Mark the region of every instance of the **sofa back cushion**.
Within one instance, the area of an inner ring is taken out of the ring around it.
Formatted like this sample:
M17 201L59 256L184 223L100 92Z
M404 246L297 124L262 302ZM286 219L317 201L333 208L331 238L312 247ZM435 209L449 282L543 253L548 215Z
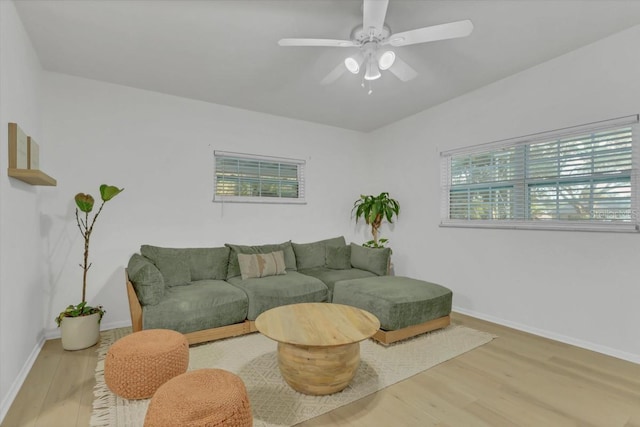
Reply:
M279 244L270 244L251 246L232 244L226 243L225 246L229 247L231 251L229 257L227 275L227 279L241 275L240 268L238 262L238 254L265 254L279 251L283 252L286 270L296 271L296 258L290 241Z
M270 276L286 274L284 256L283 251L278 251L265 254L237 254L242 279L245 280L251 278L258 278Z
M351 247L346 245L342 246L326 246L326 267L330 269L340 270L349 269L351 268Z
M346 244L344 237L340 236L315 242L300 244L296 243L292 243L298 269L306 269L326 266L326 246L345 246Z
M351 243L351 265L356 268L369 271L379 276L387 275L388 273L391 252L391 248L369 248Z
M166 248L147 245L142 245L140 250L141 254L152 261L162 274L166 285L169 287L186 285L190 283L191 277L189 262L186 250L179 248Z
M228 262L230 251L229 247L215 247L213 248L191 248L185 249L189 264L191 281L206 280L225 280L227 276Z
M139 254L134 254L130 259L127 268L127 273L129 278L132 283L139 300L142 305L157 305L164 296L165 292L165 285L163 277L161 273L155 265L147 258Z
M151 260L161 273L168 287L187 285L193 281L204 280L225 280L227 275L227 268L230 249L226 247L202 248L167 248L148 245L142 245L140 251L142 255Z

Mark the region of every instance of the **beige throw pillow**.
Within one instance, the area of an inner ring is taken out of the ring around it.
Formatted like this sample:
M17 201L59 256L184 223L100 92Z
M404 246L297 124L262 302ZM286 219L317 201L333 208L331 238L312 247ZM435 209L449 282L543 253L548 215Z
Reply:
M284 254L282 250L265 254L237 254L242 279L266 277L269 276L286 274L285 268Z

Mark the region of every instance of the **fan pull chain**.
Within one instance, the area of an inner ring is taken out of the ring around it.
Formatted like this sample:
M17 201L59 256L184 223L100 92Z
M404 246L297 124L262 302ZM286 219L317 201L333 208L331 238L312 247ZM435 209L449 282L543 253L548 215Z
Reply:
M364 90L366 88L365 86L365 82L367 82L368 86L368 90L367 94L370 95L371 95L373 91L372 87L371 82L370 80L365 80L363 76L363 78L361 82L361 86Z

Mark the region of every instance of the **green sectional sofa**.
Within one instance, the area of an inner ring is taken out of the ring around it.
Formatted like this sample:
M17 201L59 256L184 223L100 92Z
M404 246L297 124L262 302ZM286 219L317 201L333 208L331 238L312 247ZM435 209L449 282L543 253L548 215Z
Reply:
M254 321L257 316L268 309L282 305L304 302L332 302L334 285L340 281L378 277L388 274L390 249L372 249L353 244L347 245L343 236L310 243L285 243L254 246L227 244L223 247L209 248L165 248L143 244L139 253L131 256L126 271L127 287L131 317L134 331L157 328L170 329L184 333L191 344L247 333L255 331ZM238 255L263 255L267 257L282 251L284 267L280 274L244 278Z

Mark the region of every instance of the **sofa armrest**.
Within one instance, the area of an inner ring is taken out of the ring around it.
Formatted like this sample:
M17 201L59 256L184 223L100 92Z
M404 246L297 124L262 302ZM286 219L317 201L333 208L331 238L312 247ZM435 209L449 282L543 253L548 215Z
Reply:
M151 305L157 305L163 299L165 292L165 281L163 276L159 269L147 258L139 254L133 254L130 259L127 268L129 280L133 286L138 299L142 306Z
M125 276L127 293L129 304L129 308L132 324L133 333L142 330L142 308L134 289L132 284L129 278L127 269L125 269Z

